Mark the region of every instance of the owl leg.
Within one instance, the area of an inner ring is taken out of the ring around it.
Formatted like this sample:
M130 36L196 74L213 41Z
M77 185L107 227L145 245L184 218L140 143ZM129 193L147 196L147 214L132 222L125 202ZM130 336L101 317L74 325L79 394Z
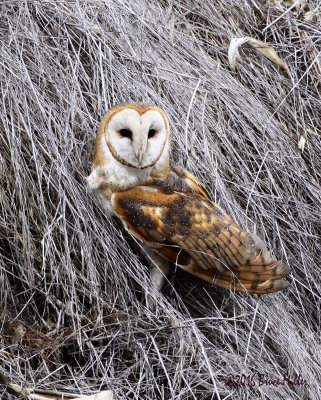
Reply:
M170 262L166 260L162 257L153 249L146 245L143 245L144 250L146 253L145 258L148 263L150 267L150 274L151 280L155 289L155 294L153 295L148 293L146 296L146 303L149 309L154 310L156 306L157 302L157 297L163 286L167 276L170 270Z

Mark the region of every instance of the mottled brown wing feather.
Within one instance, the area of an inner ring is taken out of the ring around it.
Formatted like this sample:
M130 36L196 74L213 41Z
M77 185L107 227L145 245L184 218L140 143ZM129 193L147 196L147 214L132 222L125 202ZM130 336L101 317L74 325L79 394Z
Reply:
M196 179L196 177L187 170L181 166L180 165L176 165L172 167L172 168L177 175L182 179L184 180L187 185L191 188L196 195L201 196L210 200L210 196L203 184Z
M149 186L141 186L126 191L113 194L112 199L114 211L121 219L127 228L137 237L146 242L165 258L175 263L185 270L205 280L225 288L253 293L269 293L285 289L289 284L282 278L289 274L289 268L284 264L271 256L261 239L254 235L243 230L218 206L208 200L207 194L203 195L201 190L195 192L188 189L192 186L185 181L189 187L183 186L180 192L176 191L179 184L175 178L192 180L186 176L176 177L168 178L175 190L170 191L168 181L156 182L153 187L149 181ZM195 177L192 187L198 182Z

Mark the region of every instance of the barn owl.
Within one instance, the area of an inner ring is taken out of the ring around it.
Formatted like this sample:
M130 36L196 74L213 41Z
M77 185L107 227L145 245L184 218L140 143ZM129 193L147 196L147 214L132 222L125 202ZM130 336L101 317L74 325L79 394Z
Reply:
M127 230L142 242L144 246L157 261L164 260L164 272L168 262L174 263L186 271L223 288L252 293L264 294L278 291L286 288L288 283L284 278L291 272L286 265L272 256L261 239L254 234L245 231L218 205L212 202L204 186L188 171L179 165L170 167L169 152L170 148L169 125L165 112L157 106L147 106L127 104L112 107L104 116L99 127L94 148L92 171L87 179L90 187L95 190L105 210L120 219Z

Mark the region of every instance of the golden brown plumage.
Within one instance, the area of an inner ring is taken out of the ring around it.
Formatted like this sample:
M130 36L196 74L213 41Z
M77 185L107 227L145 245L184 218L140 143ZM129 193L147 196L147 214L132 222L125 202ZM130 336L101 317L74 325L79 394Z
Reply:
M228 289L264 294L278 291L287 287L288 283L282 278L288 275L289 269L285 264L277 260L269 253L264 244L256 235L246 232L240 227L217 205L210 201L208 195L203 187L192 174L180 167L174 167L172 172L165 178L149 178L144 186L136 187L123 192L114 193L112 197L112 204L115 212L129 230L138 238L144 241L166 259L178 265L185 270L207 281Z
M164 111L155 106L142 106L127 104L113 107L105 114L100 125L95 144L92 174L88 178L89 185L96 191L105 209L116 214L122 221L126 228L146 245L167 260L174 263L190 273L224 288L261 294L275 292L285 288L289 285L283 278L289 274L289 268L270 254L262 240L255 235L245 231L232 220L221 207L211 201L205 188L190 172L179 166L170 168L169 159L169 125Z

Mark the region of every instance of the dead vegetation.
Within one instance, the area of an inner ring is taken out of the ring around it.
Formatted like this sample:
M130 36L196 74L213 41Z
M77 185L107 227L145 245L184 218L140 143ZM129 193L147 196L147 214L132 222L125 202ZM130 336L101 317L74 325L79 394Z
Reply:
M0 373L21 386L91 393L112 388L116 399L320 399L321 364L320 339L321 126L320 122L321 56L320 8L318 1L284 2L184 0L180 1L16 1L3 1L1 5L0 114L0 313ZM98 207L84 180L90 169L94 137L100 118L109 106L128 101L153 102L164 108L170 119L172 130L172 159L188 168L205 183L213 198L246 228L257 231L279 257L292 267L291 287L284 293L260 297L233 293L211 286L179 270L174 270L161 296L155 293L149 279L147 267L137 258L112 221ZM252 38L272 47L287 67L283 70L246 42L239 48L234 72L229 68L228 51L231 41L238 38ZM283 379L283 374L301 374L308 385L259 385L258 373L270 380ZM255 384L239 388L225 384L229 374L255 375ZM146 292L157 297L158 307L154 312L145 307ZM1 398L12 398L4 384Z

